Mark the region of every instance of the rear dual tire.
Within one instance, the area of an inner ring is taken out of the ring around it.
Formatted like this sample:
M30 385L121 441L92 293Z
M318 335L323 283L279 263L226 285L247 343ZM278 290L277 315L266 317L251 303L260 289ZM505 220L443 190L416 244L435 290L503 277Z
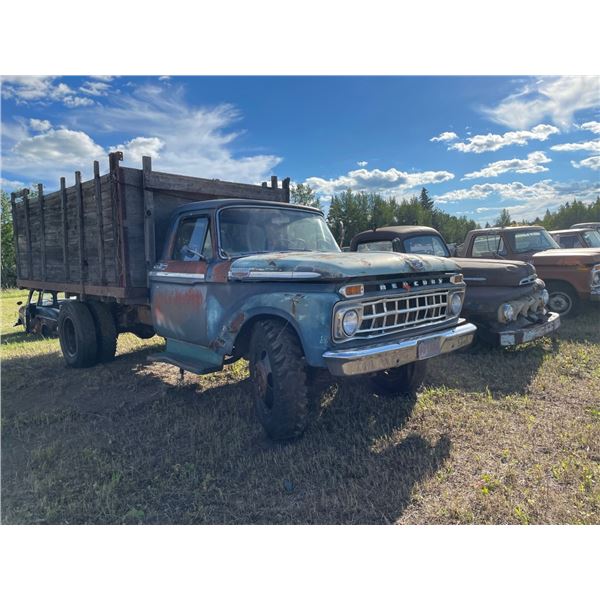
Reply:
M58 332L61 349L67 366L75 368L83 368L90 367L100 362L107 362L113 359L116 351L116 343L117 335L115 321L108 307L99 302L92 302L70 301L63 304L60 311L58 321Z

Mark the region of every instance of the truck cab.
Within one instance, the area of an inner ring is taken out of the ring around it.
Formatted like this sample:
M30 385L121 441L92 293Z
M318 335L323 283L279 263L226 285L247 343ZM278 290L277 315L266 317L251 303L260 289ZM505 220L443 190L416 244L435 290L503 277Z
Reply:
M600 248L583 248L563 249L542 226L516 226L507 228L498 227L469 231L463 244L457 248L457 256L468 258L481 258L522 260L531 263L545 283L549 293L549 309L563 316L574 316L589 302L600 302Z
M558 230L550 231L549 233L561 248L600 248L600 229L588 228L573 228L562 230Z

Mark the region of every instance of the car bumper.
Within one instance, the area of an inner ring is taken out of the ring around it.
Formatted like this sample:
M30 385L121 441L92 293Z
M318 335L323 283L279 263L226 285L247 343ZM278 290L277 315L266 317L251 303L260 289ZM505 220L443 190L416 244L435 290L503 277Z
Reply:
M366 374L397 367L420 360L451 352L467 346L472 343L476 330L476 326L461 319L457 325L450 329L398 341L352 349L328 351L322 355L331 374L338 376L344 376Z
M500 346L511 346L532 341L556 331L560 326L560 317L558 313L549 313L548 320L543 323L517 329L504 331L498 333L499 342Z

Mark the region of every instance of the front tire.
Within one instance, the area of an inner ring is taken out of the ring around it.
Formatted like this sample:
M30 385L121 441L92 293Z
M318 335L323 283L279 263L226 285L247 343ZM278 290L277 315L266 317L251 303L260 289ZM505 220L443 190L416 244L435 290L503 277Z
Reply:
M257 417L271 439L280 440L295 438L301 436L308 425L310 417L310 404L306 378L306 367L303 353L299 339L291 327L286 323L274 320L266 320L258 323L254 328L250 342L249 359L250 378L252 383Z
M415 393L422 384L425 378L427 370L427 361L423 360L407 364L399 367L378 372L371 377L371 381L376 390L387 395L392 394L399 394L410 395Z
M548 309L553 312L557 312L561 317L573 317L580 311L581 303L577 291L568 284L561 282L551 282L546 285L549 293Z
M58 317L58 329L60 345L65 361L69 367L80 368L93 366L97 361L97 341L96 330L93 317L87 306L83 302L73 300L63 304Z

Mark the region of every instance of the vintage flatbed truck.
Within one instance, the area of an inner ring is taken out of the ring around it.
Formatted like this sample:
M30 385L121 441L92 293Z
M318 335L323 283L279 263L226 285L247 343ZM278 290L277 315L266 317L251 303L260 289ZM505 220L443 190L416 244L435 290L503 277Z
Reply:
M60 304L58 331L65 362L71 367L85 367L114 358L117 334L128 330L143 337L156 333L166 338L166 350L153 358L197 374L211 373L240 358L248 358L257 416L268 434L275 439L294 438L303 432L313 411L313 384L322 372L342 376L370 374L380 388L402 392L413 391L423 380L427 359L470 345L477 327L460 318L465 286L456 264L445 258L371 254L342 254L319 210L290 204L287 180L280 190L274 177L270 187L239 184L154 172L148 157L143 158L143 170L121 167L119 153L109 155L109 174L101 176L96 162L93 181L83 182L77 173L75 185L45 196L41 187L36 199L13 197L13 220L17 244L18 286L35 290L61 291L74 296Z
M519 261L460 258L452 257L462 272L467 288L461 316L477 325L477 338L488 345L512 346L533 340L556 331L560 325L560 316L547 310L546 303L549 298L543 281L538 278L532 265ZM350 251L360 252L385 251L451 257L451 251L440 233L434 228L422 226L391 226L360 232L351 240Z
M510 259L530 262L544 281L549 293L548 305L551 311L558 313L563 317L576 315L587 303L600 302L600 248L562 249L542 226L516 226L503 228L501 227L473 230L468 233L463 244L457 248L457 256L468 258Z

